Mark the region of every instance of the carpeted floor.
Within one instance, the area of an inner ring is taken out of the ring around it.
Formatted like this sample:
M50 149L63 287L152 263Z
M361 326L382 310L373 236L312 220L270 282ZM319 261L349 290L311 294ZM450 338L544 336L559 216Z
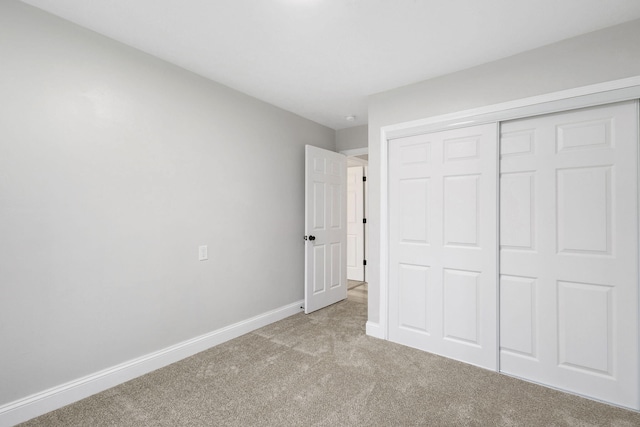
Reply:
M355 287L349 288L348 293L348 298L350 301L362 303L367 305L368 295L368 284L365 282L360 282Z
M450 426L640 426L640 414L573 396L406 347L365 336L366 304L353 293L357 289L350 291L350 299L309 315L298 314L164 368L25 423L24 426Z
M349 291L350 290L354 288L362 285L366 283L367 282L362 281L352 280L347 280L348 284L347 283Z

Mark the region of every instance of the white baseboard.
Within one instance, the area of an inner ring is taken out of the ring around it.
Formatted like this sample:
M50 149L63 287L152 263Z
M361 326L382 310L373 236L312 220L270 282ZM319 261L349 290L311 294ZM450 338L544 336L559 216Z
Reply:
M118 365L6 404L0 407L0 427L9 427L67 405L173 363L277 321L298 313L302 311L303 301L298 301L251 318L177 344Z
M370 321L366 321L366 335L374 337L374 338L385 339L382 329L379 324L380 323L374 323Z

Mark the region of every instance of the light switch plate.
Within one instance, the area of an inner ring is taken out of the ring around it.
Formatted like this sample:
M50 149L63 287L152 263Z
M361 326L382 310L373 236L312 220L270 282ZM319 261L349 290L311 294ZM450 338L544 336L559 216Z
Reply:
M208 259L208 249L207 245L200 245L198 249L198 253L199 261L209 260Z

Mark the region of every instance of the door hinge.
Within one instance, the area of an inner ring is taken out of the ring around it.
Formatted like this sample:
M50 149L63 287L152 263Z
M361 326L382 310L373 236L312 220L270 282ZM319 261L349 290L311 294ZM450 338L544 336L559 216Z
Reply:
M365 218L363 218L363 223L366 224L367 223L367 219Z
M363 265L366 266L367 264L367 260L363 260Z
M363 182L366 182L367 181L367 177L365 176L363 176Z

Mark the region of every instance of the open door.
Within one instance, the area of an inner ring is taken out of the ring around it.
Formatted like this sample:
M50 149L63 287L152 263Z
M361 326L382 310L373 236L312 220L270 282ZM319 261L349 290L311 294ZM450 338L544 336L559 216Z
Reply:
M341 154L307 145L305 155L306 159L305 188L305 314L312 312L347 298L346 257L347 253L346 200L346 157Z

